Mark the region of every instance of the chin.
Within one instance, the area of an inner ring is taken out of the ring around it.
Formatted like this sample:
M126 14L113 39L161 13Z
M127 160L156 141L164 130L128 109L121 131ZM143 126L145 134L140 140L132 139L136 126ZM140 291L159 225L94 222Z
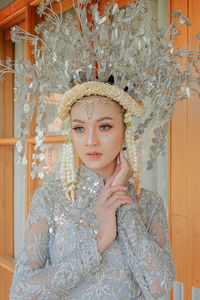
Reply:
M95 171L96 170L100 170L106 167L112 163L115 159L107 161L103 161L100 159L95 161L87 160L82 160L85 165L90 169Z
M103 162L95 161L85 161L84 163L88 168L96 170L94 169L98 170L96 169L101 169L105 167L105 164L101 163Z

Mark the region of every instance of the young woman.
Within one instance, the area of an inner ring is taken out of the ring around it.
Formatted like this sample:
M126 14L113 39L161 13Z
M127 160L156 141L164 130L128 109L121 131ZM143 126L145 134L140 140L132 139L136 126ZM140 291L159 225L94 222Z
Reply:
M133 171L123 152L122 148L125 143L124 139L126 127L124 120L124 112L121 105L100 95L83 97L80 102L75 101L70 110L70 117L73 146L83 162L78 171L78 178L75 188L75 201L69 201L63 189L63 185L60 180L44 185L35 191L27 221L24 247L17 262L10 294L10 299L34 299L107 300L111 299L126 300L156 299L171 290L174 281L175 271L168 234L168 222L163 201L157 193L145 189L141 189L139 202L133 185L130 181Z

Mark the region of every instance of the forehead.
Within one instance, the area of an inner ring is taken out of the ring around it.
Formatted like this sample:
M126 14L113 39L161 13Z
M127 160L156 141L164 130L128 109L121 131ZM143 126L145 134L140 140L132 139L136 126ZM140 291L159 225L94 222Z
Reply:
M120 109L121 109L120 105L115 101L107 98L106 97L96 96L88 96L90 97L85 97L73 105L70 114L71 118L78 117L82 119L82 120L86 120L90 119L91 120L95 120L99 118L107 116L107 117L111 117L115 120L116 118L116 120L120 119L122 114L121 113Z

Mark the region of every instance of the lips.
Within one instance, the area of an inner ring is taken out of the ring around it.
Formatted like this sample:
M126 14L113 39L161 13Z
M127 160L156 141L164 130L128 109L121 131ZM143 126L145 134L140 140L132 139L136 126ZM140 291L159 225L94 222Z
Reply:
M85 154L90 158L95 159L96 159L101 157L102 155L102 153L98 152L89 152Z
M89 152L85 154L89 155L93 155L91 156L96 155L102 155L102 153L98 152Z

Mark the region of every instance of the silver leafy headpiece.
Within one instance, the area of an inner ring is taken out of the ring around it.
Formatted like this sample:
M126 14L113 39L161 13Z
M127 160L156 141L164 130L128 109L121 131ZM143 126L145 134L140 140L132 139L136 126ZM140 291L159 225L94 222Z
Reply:
M136 103L142 100L147 109L145 115L140 119L136 117L133 119L134 133L133 139L137 142L148 128L153 120L155 127L150 142L150 150L147 162L147 169L151 169L158 154L162 151L167 136L168 124L177 101L189 98L191 93L199 94L198 87L200 86L199 69L200 52L199 47L192 49L190 45L183 49L174 50L174 41L180 33L179 28L184 25L190 25L189 19L185 18L179 10L173 12L171 26L166 30L152 28L144 22L148 7L148 0L140 0L129 4L121 10L115 2L107 2L103 16L99 12L98 1L94 4L89 0L79 0L74 7L78 17L80 26L76 25L70 17L64 21L61 12L58 16L52 9L52 0L47 0L38 6L38 15L46 17L45 21L35 27L36 36L31 34L16 26L12 28L12 40L17 43L21 39L29 40L33 46L34 63L18 58L13 65L9 58L5 62L0 62L0 76L8 72L15 73L15 102L23 102L23 110L20 123L21 137L17 144L20 161L27 162L24 156L25 150L25 144L34 111L37 105L37 112L35 134L35 151L33 155L32 172L32 178L37 174L42 178L41 169L44 165L44 147L43 142L45 138L46 129L43 121L48 103L46 99L53 93L64 93L76 85L91 81L106 82L113 84L126 92ZM200 42L200 34L197 34L195 41Z

